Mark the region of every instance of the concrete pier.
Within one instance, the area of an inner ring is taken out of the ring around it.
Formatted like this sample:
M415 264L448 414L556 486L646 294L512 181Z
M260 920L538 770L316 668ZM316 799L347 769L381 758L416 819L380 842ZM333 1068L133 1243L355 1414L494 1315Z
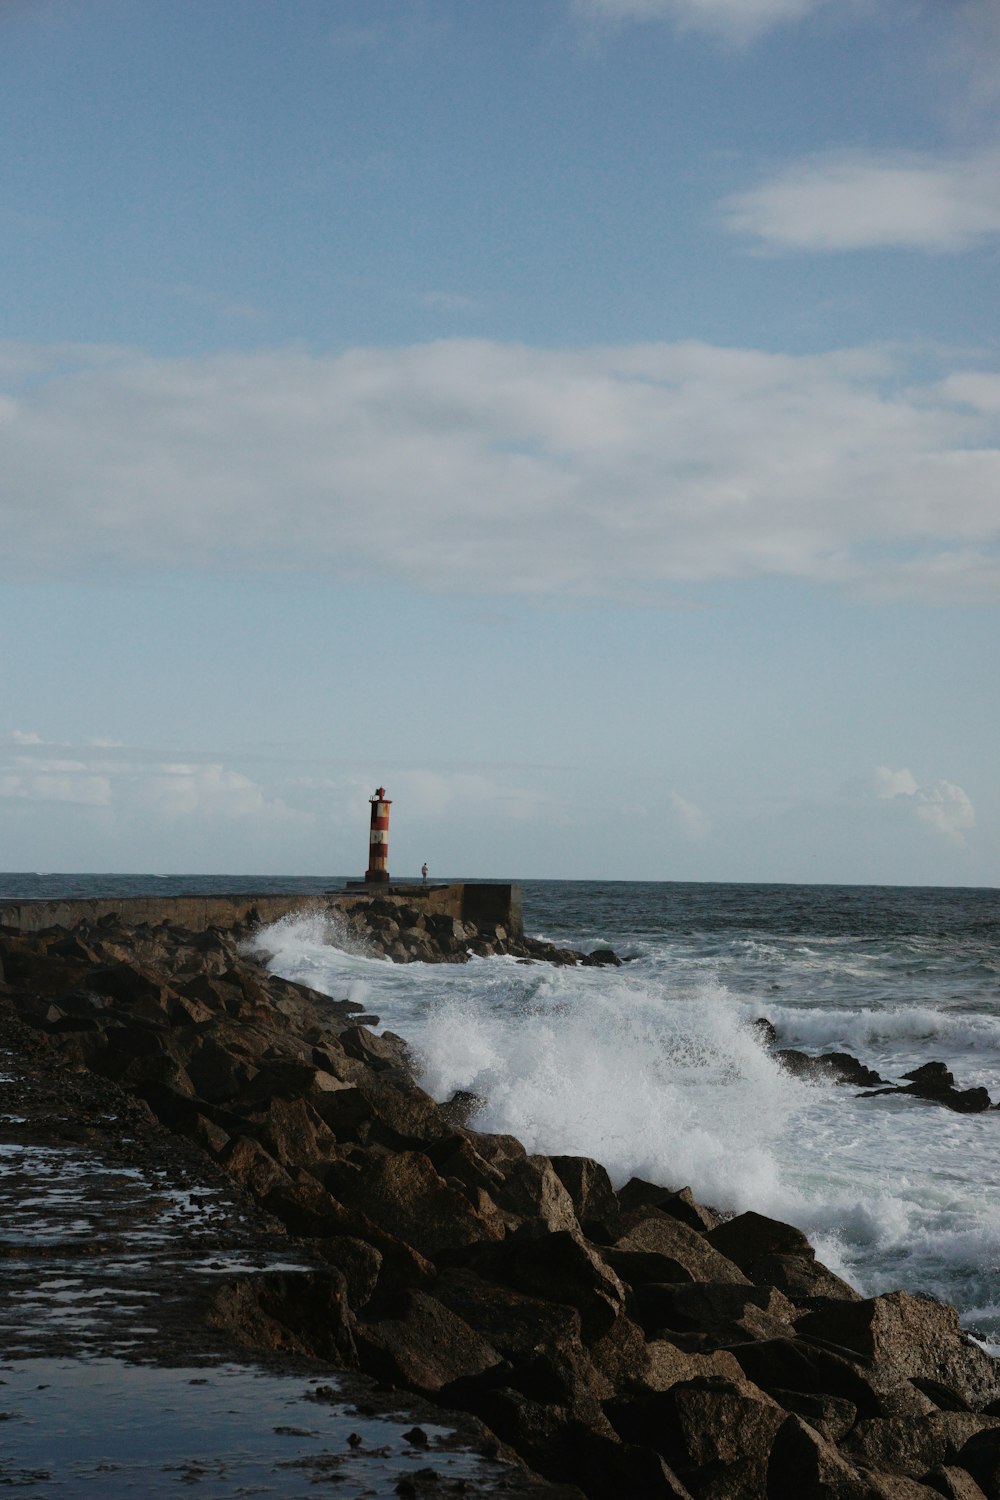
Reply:
M424 913L440 913L478 927L503 926L514 940L524 937L521 886L508 883L454 883L450 884L396 883L374 886L359 884L319 894L223 895L0 901L0 925L22 932L35 932L55 926L71 927L82 921L97 922L110 915L131 925L170 922L199 932L214 926L225 930L266 925L294 913L349 911L353 906L382 902L402 907L416 906Z

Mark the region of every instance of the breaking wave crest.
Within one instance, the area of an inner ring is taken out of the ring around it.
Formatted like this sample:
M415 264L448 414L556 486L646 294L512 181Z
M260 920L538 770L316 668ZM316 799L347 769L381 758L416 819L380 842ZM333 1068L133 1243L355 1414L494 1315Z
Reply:
M475 1128L516 1135L532 1152L590 1155L605 1166L618 1186L634 1174L675 1187L689 1185L700 1200L734 1212L750 1208L799 1225L810 1237L824 1262L867 1292L903 1286L953 1299L986 1334L1000 1329L987 1309L1000 1305L1000 1164L995 1144L999 1114L962 1118L906 1099L859 1100L839 1085L802 1082L787 1075L760 1044L751 1021L766 1012L778 1027L782 1044L820 1050L843 1046L870 1061L929 1042L947 1059L958 1045L997 1051L999 1027L992 1017L897 1005L866 1012L841 1005L775 1006L733 993L703 966L685 972L645 958L618 970L560 969L500 959L472 960L466 965L395 965L338 947L338 930L319 917L287 919L260 934L277 971L336 997L357 999L407 1039L422 1086L441 1101L461 1088L478 1096Z

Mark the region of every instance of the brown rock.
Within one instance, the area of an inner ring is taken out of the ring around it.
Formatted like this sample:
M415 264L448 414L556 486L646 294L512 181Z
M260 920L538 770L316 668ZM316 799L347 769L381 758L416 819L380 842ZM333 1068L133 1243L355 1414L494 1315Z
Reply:
M206 1035L198 1040L187 1059L187 1071L197 1095L208 1102L216 1103L230 1100L241 1094L255 1078L256 1070L252 1064L234 1055L231 1047L224 1046L215 1036Z
M336 1233L341 1224L340 1207L311 1175L296 1168L294 1179L276 1183L263 1197L262 1202L267 1211L282 1222L291 1234L302 1237L324 1236Z
M873 1377L880 1385L895 1384L909 1376L934 1380L954 1390L976 1411L1000 1396L1000 1379L997 1362L977 1347L960 1329L957 1311L949 1305L899 1292L808 1313L798 1323L800 1335L844 1347L873 1365Z
M429 1159L420 1152L406 1151L381 1157L371 1156L364 1170L355 1174L355 1180L339 1183L336 1195L349 1207L357 1208L383 1228L401 1237L432 1259L439 1251L502 1238L504 1230L498 1215L486 1216L475 1209L463 1193L450 1186L435 1170Z
M918 1479L932 1467L953 1462L965 1442L983 1428L983 1421L974 1413L938 1412L927 1415L917 1422L898 1417L861 1420L841 1446L842 1452L859 1466L903 1474Z
M402 1384L425 1394L433 1394L447 1382L479 1374L498 1363L500 1356L493 1347L463 1320L431 1296L417 1290L402 1295L389 1316L359 1321L354 1329L361 1367L386 1384Z
M271 1098L266 1107L245 1117L246 1132L255 1136L270 1154L282 1165L303 1165L330 1155L336 1145L335 1135L316 1112L302 1098L288 1099L277 1096Z
M623 1279L636 1286L644 1282L701 1281L747 1283L747 1279L737 1265L712 1245L709 1238L672 1217L657 1215L634 1224L604 1256Z
M782 1424L774 1439L767 1463L765 1493L768 1500L874 1500L873 1491L856 1469L841 1456L835 1446L795 1414Z
M261 1200L279 1184L288 1181L287 1175L257 1140L248 1136L238 1136L221 1152L220 1163L228 1174L243 1189Z
M568 1305L544 1300L487 1280L468 1269L456 1267L444 1270L434 1285L434 1294L441 1303L478 1330L503 1357L515 1364L529 1359L542 1347L560 1347L579 1340L581 1328L580 1313Z
M721 1350L708 1353L688 1352L665 1340L650 1340L646 1346L647 1363L636 1382L637 1387L655 1391L665 1391L675 1384L685 1382L700 1376L721 1376L733 1381L744 1378L742 1367L730 1352Z
M588 1158L575 1156L553 1156L550 1162L569 1194L578 1220L585 1228L595 1220L611 1230L617 1222L619 1213L618 1201L607 1172L599 1163Z
M986 1500L985 1493L968 1472L961 1467L950 1465L939 1465L923 1476L923 1482L932 1490L949 1500Z
M769 1393L785 1410L800 1416L821 1436L834 1443L839 1443L854 1426L857 1421L857 1409L854 1403L840 1397L789 1391L776 1388Z
M358 1360L353 1335L354 1320L348 1308L345 1280L336 1269L308 1272L279 1272L241 1277L223 1286L216 1295L210 1321L229 1330L239 1343L252 1348L302 1354L334 1361L343 1368L357 1368Z
M879 1417L887 1414L883 1398L858 1366L830 1350L812 1345L799 1338L784 1337L765 1341L747 1343L736 1346L731 1351L748 1378L769 1393L779 1390L836 1396L852 1402L863 1417Z
M473 1267L481 1273L535 1297L576 1308L580 1315L583 1340L589 1343L606 1334L624 1309L625 1289L613 1271L594 1250L568 1231L558 1231L540 1238L516 1237L498 1246L484 1246L475 1259Z
M498 1169L490 1164L475 1148L474 1139L463 1133L455 1133L427 1143L424 1148L426 1154L440 1174L446 1178L458 1178L467 1188L481 1189L489 1193L504 1183L504 1176Z
M580 1228L570 1196L548 1157L537 1155L527 1157L513 1164L505 1178L490 1186L490 1193L497 1205L516 1221L524 1221L526 1232L540 1234L564 1230L579 1234Z
M767 1339L791 1335L796 1311L790 1301L774 1288L728 1283L699 1282L643 1285L636 1289L636 1299L643 1325L649 1331L671 1339L679 1335L694 1335L703 1341L706 1349L745 1342L749 1339Z
M710 1376L677 1383L664 1392L649 1395L642 1401L608 1403L609 1416L625 1441L655 1447L684 1482L701 1494L712 1483L712 1494L763 1495L771 1447L787 1415L764 1393L747 1380ZM716 1487L724 1475L725 1488Z
M353 1236L335 1233L316 1240L312 1248L325 1261L338 1269L344 1278L351 1308L356 1312L364 1308L374 1294L383 1265L383 1257L380 1251L366 1241Z

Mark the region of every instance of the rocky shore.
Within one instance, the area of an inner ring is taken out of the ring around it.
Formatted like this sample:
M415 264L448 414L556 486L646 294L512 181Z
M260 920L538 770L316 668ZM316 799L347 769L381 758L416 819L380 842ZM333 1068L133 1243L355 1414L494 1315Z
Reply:
M109 915L100 921L27 933L0 928L0 1009L8 1051L27 1057L68 1105L103 1087L125 1104L77 1120L80 1131L173 1140L190 1173L225 1182L248 1207L268 1245L287 1245L286 1268L221 1278L211 1298L184 1302L177 1319L191 1348L227 1341L363 1374L384 1390L465 1415L492 1451L528 1467L509 1469L511 1492L611 1500L682 1496L700 1500L982 1500L1000 1500L1000 1366L961 1332L952 1307L901 1292L866 1300L820 1263L801 1232L752 1212L727 1219L693 1199L683 1183L630 1182L616 1192L600 1164L584 1158L529 1155L516 1139L469 1130L467 1099L437 1105L413 1081L403 1039L369 1030L375 1018L268 973L248 931L190 931L177 924L133 925ZM468 952L512 951L527 961L580 962L584 956L430 915L403 922L374 898L352 916L354 940L379 946L388 956L458 961ZM404 1476L396 1493L478 1493L475 1479L429 1489ZM606 952L585 961L616 963Z

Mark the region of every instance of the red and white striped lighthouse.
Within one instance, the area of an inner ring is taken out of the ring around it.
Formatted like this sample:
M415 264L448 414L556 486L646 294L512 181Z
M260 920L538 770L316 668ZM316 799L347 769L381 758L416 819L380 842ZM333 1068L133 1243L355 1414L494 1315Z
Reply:
M370 799L371 813L369 852L369 866L365 875L365 883L383 883L389 881L388 864L388 833L390 800L386 799L384 787L379 787Z

